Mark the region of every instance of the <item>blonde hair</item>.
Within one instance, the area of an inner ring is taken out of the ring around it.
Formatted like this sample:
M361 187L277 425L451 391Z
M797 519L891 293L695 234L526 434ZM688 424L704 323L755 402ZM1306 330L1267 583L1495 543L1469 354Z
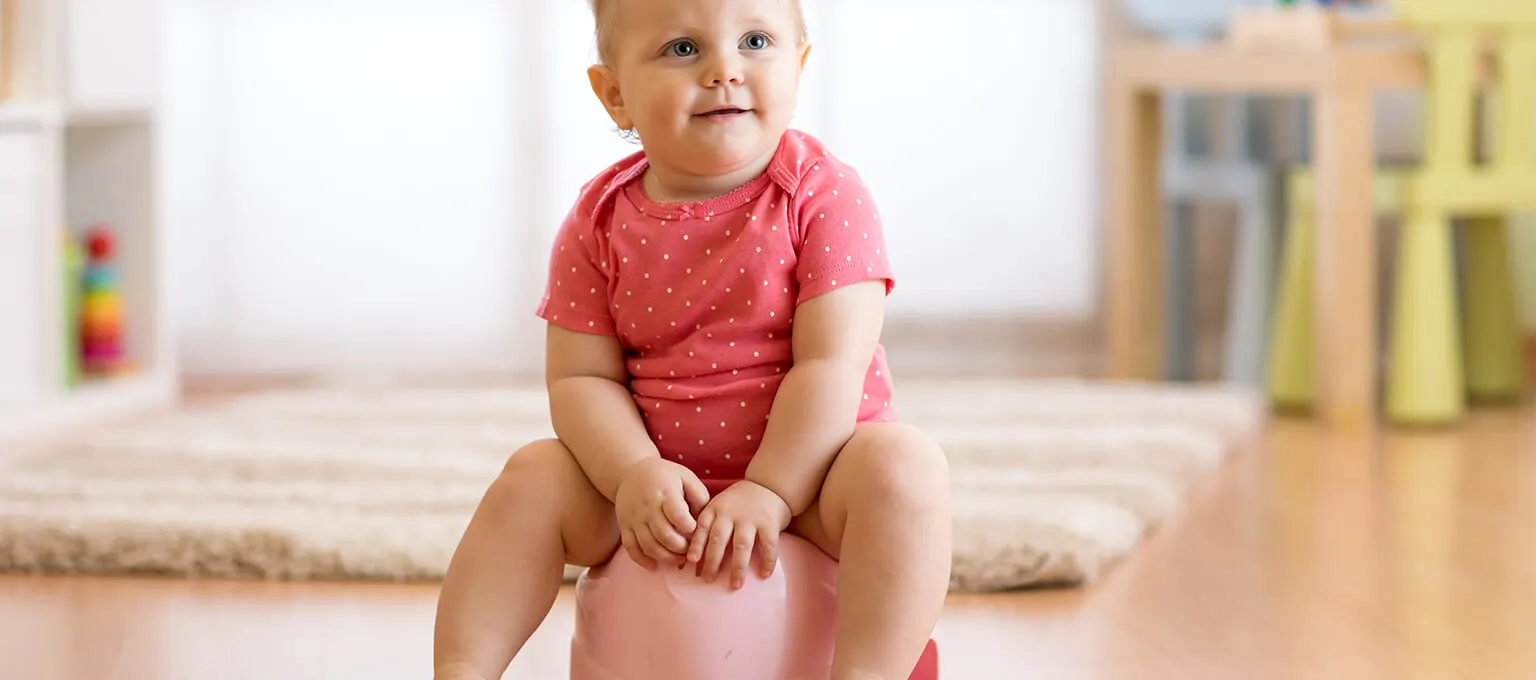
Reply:
M611 24L613 9L619 0L589 0L595 23L595 34L599 58L604 63L611 63L611 45L608 39L611 32ZM804 43L808 38L807 25L805 19L804 11L799 0L790 0L795 5L796 15L800 30L799 40Z

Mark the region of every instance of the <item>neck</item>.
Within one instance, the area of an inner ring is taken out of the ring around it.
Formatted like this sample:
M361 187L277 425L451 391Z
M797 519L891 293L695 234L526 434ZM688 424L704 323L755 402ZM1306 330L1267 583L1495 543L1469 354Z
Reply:
M691 174L653 162L649 163L642 180L642 185L646 192L653 200L665 202L691 202L707 200L724 195L749 182L764 172L774 157L776 149L771 149L766 153L739 168L721 174L705 175Z

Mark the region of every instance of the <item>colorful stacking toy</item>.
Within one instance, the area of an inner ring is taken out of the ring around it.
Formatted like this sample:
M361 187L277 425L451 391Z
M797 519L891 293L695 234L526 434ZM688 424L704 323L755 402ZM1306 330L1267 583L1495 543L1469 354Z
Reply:
M127 358L123 308L119 285L118 268L116 262L116 241L110 227L98 225L87 231L84 238L86 261L81 272L81 295L79 333L82 372L88 376L100 376L118 374L132 370Z

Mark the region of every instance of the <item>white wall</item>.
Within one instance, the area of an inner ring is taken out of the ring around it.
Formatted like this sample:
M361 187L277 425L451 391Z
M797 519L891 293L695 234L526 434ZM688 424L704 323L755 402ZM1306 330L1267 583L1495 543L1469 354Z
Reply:
M168 216L177 235L175 278L186 368L193 372L298 371L364 368L455 370L538 368L543 330L531 313L541 291L546 246L582 180L634 147L618 139L589 90L583 71L593 57L586 3L573 0L440 0L182 0L172 3L167 89ZM797 125L823 137L864 173L881 201L900 281L892 315L1016 314L1085 318L1093 312L1095 285L1095 31L1093 3L1080 0L821 0L807 3L815 48Z

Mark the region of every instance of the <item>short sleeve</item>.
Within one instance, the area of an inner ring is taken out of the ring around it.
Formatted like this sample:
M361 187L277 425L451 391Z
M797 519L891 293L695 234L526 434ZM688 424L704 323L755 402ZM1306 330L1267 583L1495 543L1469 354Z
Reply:
M551 248L549 270L544 294L537 310L538 316L560 327L577 332L608 335L616 332L610 306L609 278L602 253L606 245L600 242L598 232L578 210L574 210L563 223Z
M802 234L796 270L799 289L796 305L849 284L873 280L884 280L888 295L895 284L879 211L868 189L853 168L829 158L816 161L806 173L797 192L799 196L797 213Z

